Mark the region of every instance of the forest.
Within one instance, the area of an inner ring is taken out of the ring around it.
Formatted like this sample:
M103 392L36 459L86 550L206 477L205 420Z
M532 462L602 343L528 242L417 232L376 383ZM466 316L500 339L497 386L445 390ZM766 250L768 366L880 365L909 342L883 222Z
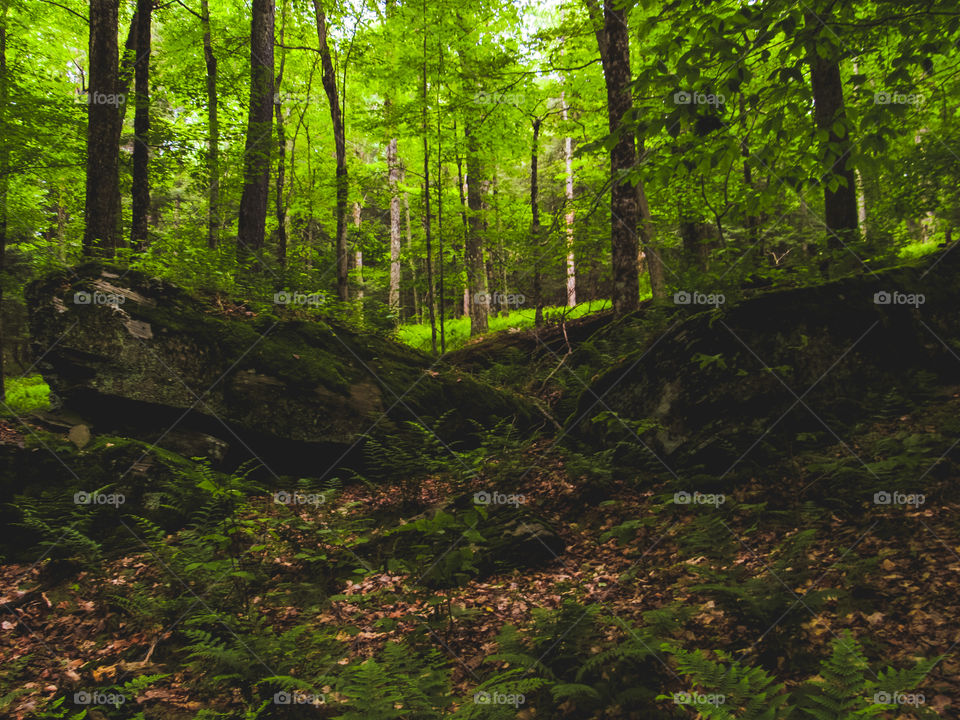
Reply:
M424 719L529 720L898 720L960 717L960 252L960 6L947 0L544 0L30 0L0 0L0 717L15 720Z

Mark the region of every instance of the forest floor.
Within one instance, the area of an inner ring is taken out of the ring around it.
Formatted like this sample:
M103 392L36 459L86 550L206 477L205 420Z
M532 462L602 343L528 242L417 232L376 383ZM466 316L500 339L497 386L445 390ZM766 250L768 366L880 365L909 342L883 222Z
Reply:
M348 717L362 695L364 660L388 664L383 651L392 643L416 648L448 671L446 712L469 709L476 688L494 673L517 669L519 659L502 656L505 624L530 635L529 649L548 649L525 669L533 677L573 682L563 661L580 663L654 625L671 644L726 652L748 664L762 664L790 689L809 679L845 629L853 631L874 666L908 667L916 659L944 656L923 681L924 707L902 707L888 717L956 717L960 687L960 659L951 652L960 640L960 554L954 447L942 432L960 419L960 388L945 388L939 397L903 416L886 418L846 442L867 463L886 462L930 478L923 501L912 506L881 505L851 496L836 483L837 469L853 459L841 444L826 444L816 453L787 457L761 474L743 473L721 506L676 505L671 477L632 478L615 471L591 481L580 459L542 439L484 457L485 466L507 463L526 470L504 490L522 498L566 540L566 551L542 567L476 577L467 564L452 587L427 587L412 566L374 565L361 548L421 510L441 506L452 497L491 488L491 476L439 472L402 487L360 483L332 489L318 508L290 510L263 494L242 504L234 521L261 540L241 560L245 575L222 563L226 548L188 560L173 549L195 552L214 539L179 534L147 540L146 530L130 530L143 547L60 573L50 562L5 564L0 571L4 614L0 656L5 661L0 699L7 717L56 717L56 700L93 686L124 693L128 707L92 707L90 717L194 717L203 708L236 713L267 675L298 675L295 637L303 631L325 635L325 678L352 668L354 685L323 682L324 702L301 717ZM546 715L529 690L517 717L655 717L625 705L610 704L599 714L581 715L575 700L559 698ZM578 648L567 647L557 630L536 641L547 619L572 611L594 623ZM184 627L191 607L232 616L228 635ZM658 657L667 672L660 693L688 689L674 665ZM22 443L22 427L0 423L2 443ZM426 558L435 564L465 539L455 531L443 553ZM666 718L678 707L666 698L658 703Z

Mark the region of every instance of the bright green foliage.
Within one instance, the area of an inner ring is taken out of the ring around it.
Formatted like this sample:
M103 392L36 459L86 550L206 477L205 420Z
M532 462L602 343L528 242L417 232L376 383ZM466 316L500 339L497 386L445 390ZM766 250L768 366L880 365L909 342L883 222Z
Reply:
M5 382L6 395L5 408L0 408L0 414L21 416L36 410L48 410L50 406L50 389L40 374L28 377L14 378L7 378Z
M783 683L775 684L775 678L760 668L743 666L722 653L717 654L727 663L711 661L701 650L690 652L666 643L662 649L675 657L678 672L694 681L693 693L673 693L674 702L694 700L692 707L704 718L755 720L781 720L791 715L793 708L787 704L788 698Z

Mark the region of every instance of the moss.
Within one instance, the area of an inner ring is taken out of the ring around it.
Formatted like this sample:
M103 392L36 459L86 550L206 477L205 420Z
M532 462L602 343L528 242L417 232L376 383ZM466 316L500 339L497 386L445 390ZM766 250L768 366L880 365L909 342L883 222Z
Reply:
M144 415L143 425L167 426L187 409L202 417L196 422L214 435L222 430L207 421L211 415L251 442L283 446L284 457L330 452L330 445L353 445L362 433L406 420L438 425L445 442L454 442L504 418L513 416L521 426L531 425L535 416L525 402L442 364L433 371L428 357L388 338L358 331L332 318L278 318L272 312L253 317L222 314L204 300L163 281L101 265L79 267L74 275L61 271L32 284L30 291L36 302L30 326L39 344L53 349L44 356L44 372L65 403L101 427L117 427L115 416ZM67 298L76 288L101 286L106 280L128 295L119 309L75 305ZM137 432L136 423L124 422L123 432ZM287 441L309 445L295 448L282 445ZM233 436L221 438L232 444Z
M949 343L960 331L955 311L960 292L954 280L960 262L947 255L936 273L926 274L931 261L900 266L869 277L847 278L811 287L771 292L709 312L673 311L681 322L651 335L649 322L639 315L628 316L602 330L590 344L593 348L576 354L571 364L586 367L595 364L598 350L613 361L580 396L568 423L574 434L589 445L637 442L620 422L592 422L601 412L612 411L629 426L655 419L665 430L641 435L672 466L707 462L712 472L723 473L749 450L752 458L801 434L820 431L825 423L842 427L878 410L878 389L896 389L908 398L924 391L917 379L922 370L947 380L956 364L934 335ZM874 304L874 293L882 290L925 294L926 301L919 310L904 306ZM668 408L661 407L666 387L677 391ZM707 446L720 453L708 456L700 451ZM761 436L765 443L751 450ZM617 356L627 346L633 351Z

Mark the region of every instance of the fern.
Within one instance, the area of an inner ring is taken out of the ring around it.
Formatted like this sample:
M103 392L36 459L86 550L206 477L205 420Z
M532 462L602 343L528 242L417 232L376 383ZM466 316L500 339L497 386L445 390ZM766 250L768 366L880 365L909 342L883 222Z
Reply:
M340 720L391 720L395 718L410 718L425 720L441 717L440 710L449 703L449 679L443 667L446 663L434 647L421 656L405 644L392 642L386 645L377 660L372 658L348 667L341 677L333 681L337 691L346 698L346 712L336 716Z
M882 716L888 708L895 707L889 703L897 694L911 690L918 686L940 659L920 660L914 668L899 670L888 668L882 670L872 679L866 676L873 674L859 644L850 632L846 631L841 638L834 639L831 644L831 655L821 663L820 678L810 681L805 688L803 713L817 720L851 720L857 718Z
M789 717L794 708L786 704L790 697L784 692L784 683L776 684L774 678L761 668L745 667L721 652L717 655L728 664L711 660L700 650L691 652L665 643L661 648L675 657L679 674L692 679L696 695L690 694L693 698L705 697L716 702L696 702L693 706L702 718L750 720L782 720ZM683 694L675 694L671 698L676 702ZM661 695L658 699L666 699L672 696Z

